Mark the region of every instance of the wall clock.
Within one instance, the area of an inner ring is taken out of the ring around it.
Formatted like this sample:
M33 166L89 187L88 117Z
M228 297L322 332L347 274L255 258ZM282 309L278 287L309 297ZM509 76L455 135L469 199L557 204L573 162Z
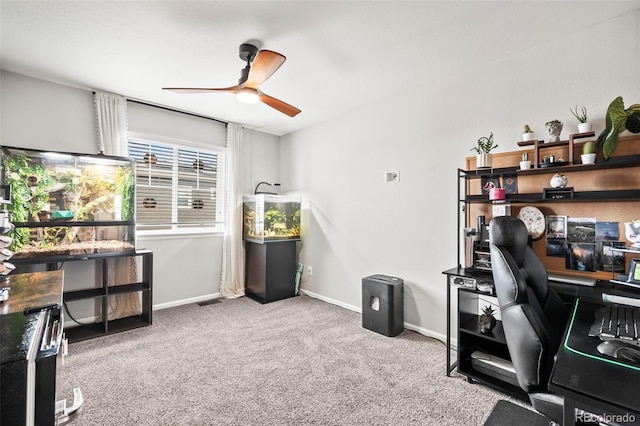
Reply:
M538 208L531 206L526 206L521 208L519 212L517 217L524 223L529 234L534 239L540 238L544 234L545 230L545 219L544 215Z

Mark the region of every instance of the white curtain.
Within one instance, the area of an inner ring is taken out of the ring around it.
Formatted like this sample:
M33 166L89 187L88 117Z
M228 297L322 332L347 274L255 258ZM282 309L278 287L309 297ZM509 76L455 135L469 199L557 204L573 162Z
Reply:
M127 157L128 153L126 98L112 94L96 92L94 98L98 147L100 153L110 155ZM109 286L132 283L137 282L137 270L134 256L107 260L107 282ZM130 293L111 295L109 299L109 320L138 315L142 312L138 293ZM111 235L107 238L121 239L123 235Z
M244 295L245 265L245 257L242 236L243 217L242 212L242 178L243 174L242 165L242 153L243 127L234 123L229 123L227 129L226 178L227 186L226 190L225 221L225 230L223 250L221 288L221 297L232 298Z
M127 141L127 120L126 99L121 96L99 92L95 92L94 98L96 117L98 149L100 153L117 156L125 156L128 154Z

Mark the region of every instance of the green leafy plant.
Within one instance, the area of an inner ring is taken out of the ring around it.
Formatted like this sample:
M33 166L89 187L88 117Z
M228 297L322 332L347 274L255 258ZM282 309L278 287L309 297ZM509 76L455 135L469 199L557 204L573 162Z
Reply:
M597 147L602 149L605 159L608 159L617 147L619 140L619 134L626 129L633 133L640 133L640 104L634 104L625 110L623 99L620 95L612 101L607 110L605 123L606 127L598 137L597 142Z
M52 179L45 166L38 164L32 164L26 156L19 154L5 157L3 164L4 168L5 184L11 185L11 203L8 209L10 214L10 221L16 223L24 222L39 221L38 213L49 200L49 193L47 189L52 183ZM17 251L29 243L30 239L29 229L25 227L11 229L8 235L14 239L10 250Z
M494 315L495 311L493 307L490 305L485 305L482 310L483 314L490 317Z
M489 137L481 137L477 142L477 146L470 149L472 151L476 151L477 154L488 153L499 146L496 143L494 146L493 133L491 132Z
M570 109L571 112L574 116L579 122L580 123L586 123L588 119L587 110L584 106L582 107L580 112L578 112L578 108L576 104L575 110Z

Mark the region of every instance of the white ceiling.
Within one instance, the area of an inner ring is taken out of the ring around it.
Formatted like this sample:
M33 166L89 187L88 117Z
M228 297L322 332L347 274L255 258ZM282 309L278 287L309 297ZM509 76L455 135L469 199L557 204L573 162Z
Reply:
M640 1L203 1L0 1L0 65L5 70L73 86L116 93L132 98L233 122L276 135L283 135L342 114L373 101L420 86L436 84L439 79L507 56L639 8ZM302 113L292 119L263 104L240 104L232 94L178 94L162 91L161 87L228 87L236 84L244 64L238 57L238 45L247 42L282 53L288 61L260 88L266 93L302 109Z

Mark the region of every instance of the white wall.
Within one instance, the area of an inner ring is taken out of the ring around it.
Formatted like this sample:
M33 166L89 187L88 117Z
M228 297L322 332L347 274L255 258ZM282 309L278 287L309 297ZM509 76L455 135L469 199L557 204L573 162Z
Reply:
M60 151L95 154L98 152L93 97L90 91L50 83L2 70L0 77L0 144L7 146L41 149L56 149Z
M92 92L35 79L3 70L0 74L0 145L82 153L97 153L94 106ZM153 304L157 307L168 307L186 302L206 299L218 294L221 273L222 235L192 236L175 237L138 237L137 248L147 248L154 251L154 277ZM245 193L252 193L254 185L261 180L277 182L279 178L279 139L275 136L248 129L245 136ZM83 262L65 264L65 289L86 288L86 283L94 280L94 271ZM83 318L91 315L92 304L76 316ZM145 108L136 108L141 112Z
M464 168L464 161L478 138L493 132L500 151L516 150L525 122L541 137L546 136L544 123L556 118L565 123L563 137L576 131L577 123L568 110L577 104L586 106L598 132L602 130L607 106L617 96L623 96L627 106L640 101L640 12L636 12L547 43L487 65L459 72L439 81L429 82L412 90L364 107L349 114L283 137L280 152L281 177L288 191L301 194L307 207L303 213L303 238L300 261L313 266L313 276L304 277L302 288L323 298L354 309L361 308L361 278L376 273L398 276L405 280L405 321L427 334L442 336L446 329L446 283L442 271L456 266L457 215L456 188L456 168ZM384 184L384 172L400 170L400 184ZM425 58L425 67L438 58Z

